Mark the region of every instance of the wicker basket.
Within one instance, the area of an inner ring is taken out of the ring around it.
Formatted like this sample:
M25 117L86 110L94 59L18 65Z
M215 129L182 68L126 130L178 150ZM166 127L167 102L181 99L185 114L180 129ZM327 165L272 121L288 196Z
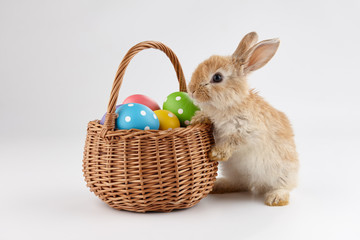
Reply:
M158 49L164 52L170 59L175 69L179 83L180 91L186 92L186 84L182 69L175 54L166 46L160 42L146 41L136 45L129 50L119 66L113 85L104 125L99 124L99 120L92 121L88 124L83 163L83 169L85 180L91 191L110 206L116 209L140 212L157 211L164 212L191 207L197 203L211 191L217 174L217 162L208 160L208 152L213 142L213 137L211 131L211 126L202 124L180 128L176 128L172 130L115 130L115 108L120 88L126 68L131 60L139 51L150 48Z

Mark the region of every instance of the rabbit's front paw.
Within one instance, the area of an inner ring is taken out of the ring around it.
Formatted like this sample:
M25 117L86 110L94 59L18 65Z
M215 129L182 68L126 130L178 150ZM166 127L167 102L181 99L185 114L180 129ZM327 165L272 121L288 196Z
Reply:
M204 115L201 111L197 111L193 117L192 116L191 123L189 124L193 125L198 124L211 124L211 122L209 118Z
M224 148L218 147L216 146L212 148L209 154L209 156L210 160L217 161L226 161L230 158L231 154L231 153Z

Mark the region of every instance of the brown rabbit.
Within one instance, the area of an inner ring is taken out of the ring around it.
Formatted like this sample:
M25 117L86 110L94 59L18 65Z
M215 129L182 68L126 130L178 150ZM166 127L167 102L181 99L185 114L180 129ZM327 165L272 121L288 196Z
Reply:
M211 122L214 127L215 144L210 153L210 159L220 161L223 177L216 180L213 193L222 193L248 190L265 194L265 203L270 206L278 206L287 205L289 201L289 191L296 187L299 164L291 125L285 114L275 109L253 90L248 88L247 75L263 66L273 57L279 46L279 39L265 40L257 43L257 35L254 31L244 37L232 56L212 56L199 65L193 74L188 88L189 94L200 108L192 120L192 124L203 122Z

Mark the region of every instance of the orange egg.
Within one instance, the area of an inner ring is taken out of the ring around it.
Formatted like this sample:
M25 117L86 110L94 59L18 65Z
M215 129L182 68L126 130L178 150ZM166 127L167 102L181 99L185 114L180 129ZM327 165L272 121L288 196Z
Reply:
M169 111L165 110L157 110L153 112L157 115L160 123L160 125L159 129L161 130L165 130L172 129L180 127L180 122L176 115Z

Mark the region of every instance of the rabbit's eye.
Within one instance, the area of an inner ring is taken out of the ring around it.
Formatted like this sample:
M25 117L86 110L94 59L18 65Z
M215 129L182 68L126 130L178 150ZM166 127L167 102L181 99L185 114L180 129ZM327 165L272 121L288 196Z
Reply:
M219 73L215 73L217 74L214 74L211 80L211 82L218 83L222 81L223 80L223 76Z

